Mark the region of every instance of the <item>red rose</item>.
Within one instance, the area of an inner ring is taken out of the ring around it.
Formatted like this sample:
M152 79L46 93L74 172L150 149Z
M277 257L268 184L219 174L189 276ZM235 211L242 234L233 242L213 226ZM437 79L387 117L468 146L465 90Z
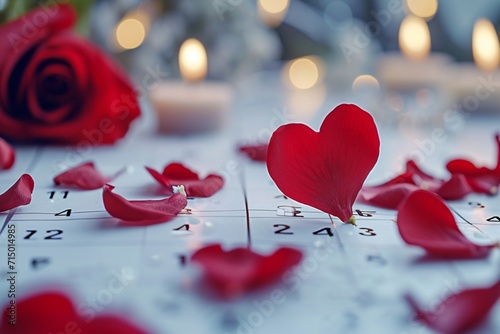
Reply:
M95 145L111 143L124 136L133 120L141 114L135 93L125 74L91 43L78 37L69 30L76 22L76 14L70 5L59 5L38 8L15 20L0 27L0 87L0 136L20 141L54 141L75 144L89 143Z

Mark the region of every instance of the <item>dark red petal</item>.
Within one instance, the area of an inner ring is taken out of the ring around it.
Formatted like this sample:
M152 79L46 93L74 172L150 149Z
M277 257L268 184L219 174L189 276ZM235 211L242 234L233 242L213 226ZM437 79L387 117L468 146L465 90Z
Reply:
M79 325L80 318L76 312L71 301L66 296L59 292L46 291L46 292L34 295L27 298L20 299L16 304L16 326L8 325L8 305L3 307L3 318L0 327L0 332L5 334L16 333L34 334L39 333L48 333L52 332L56 333L65 331L65 327L68 322L74 322Z
M0 169L6 170L11 168L13 165L15 161L15 151L12 146L9 145L6 141L1 138L0 139Z
M180 163L171 163L165 167L162 174L167 178L169 179L178 180L200 180L198 174L193 171L182 164Z
M244 248L238 248L228 251L223 250L219 244L203 247L193 254L191 260L201 265L204 271L206 281L217 290L221 297L230 298L234 298L245 292L274 282L289 269L299 263L302 258L302 253L297 250L289 248L281 248L277 250L271 255L265 256L255 253L248 249Z
M447 170L451 173L454 174L459 174L457 173L468 175L472 175L476 173L479 169L479 168L475 166L472 162L464 159L456 159L449 161L446 165Z
M54 178L54 182L56 185L71 186L81 189L86 190L90 190L102 188L110 180L99 172L95 167L93 162L87 162L72 168L58 175Z
M185 195L178 193L161 200L127 200L121 196L112 192L114 187L106 184L103 188L103 200L105 208L110 215L121 220L131 222L135 222L138 224L145 224L169 221L185 208L188 202Z
M265 162L267 158L268 144L261 144L257 145L245 145L239 146L239 152L243 153L249 157L251 159L255 161L261 162Z
M147 167L146 168L156 181L167 188L172 192L172 186L183 185L185 189L187 196L192 197L209 197L211 196L222 188L224 184L224 179L220 176L216 174L210 174L203 179L199 178L198 174L183 165L179 163L171 163L165 167L163 174L160 175L158 172L151 168Z
M476 167L471 161L464 159L455 159L448 162L446 167L451 174L463 174L466 178L473 191L490 195L496 194L500 185L500 134L496 134L495 139L497 146L497 160L495 168L491 169L486 167Z
M440 180L433 176L424 172L416 163L414 160L408 160L406 166L408 174L409 173L415 178L416 175L421 181L433 181Z
M433 329L441 333L452 334L464 333L466 331L472 329L481 323L487 316L500 297L500 281L494 285L487 288L467 289L448 297L433 310L429 311L425 311L420 308L411 296L405 296L410 305L415 311L417 319Z
M459 258L474 258L487 256L496 245L477 245L468 240L459 229L452 213L440 197L430 192L423 190L416 190L407 197L400 206L397 217L397 225L400 233L404 241L409 244L419 246L423 248L431 255L440 257Z
M456 200L464 198L467 195L473 191L467 180L463 174L453 174L449 180L445 182L436 190L436 194L437 194L446 200Z
M20 206L29 204L31 201L31 196L33 192L34 186L34 181L32 177L28 174L23 174L14 185L13 185L6 191L0 195L0 212L9 210Z
M386 184L378 186L368 187L363 187L360 192L358 198L360 202L384 208L396 210L404 199L412 192L418 190L420 188L412 184L407 183L391 184L386 183Z
M380 142L376 127L371 115L354 105L342 104L333 109L322 123L320 131L316 132L303 124L289 124L279 127L272 135L269 146L267 160L268 172L280 190L289 197L297 201L311 206L338 217L344 222L348 222L352 215L352 206L364 181L378 159Z
M169 182L168 179L157 171L149 167L145 166L146 169L153 178L159 183L163 186L171 190L173 194L173 192L172 186Z
M146 334L147 332L139 328L135 325L131 323L127 320L116 316L108 315L105 315L97 317L88 323L82 333L103 334L115 333L126 334Z

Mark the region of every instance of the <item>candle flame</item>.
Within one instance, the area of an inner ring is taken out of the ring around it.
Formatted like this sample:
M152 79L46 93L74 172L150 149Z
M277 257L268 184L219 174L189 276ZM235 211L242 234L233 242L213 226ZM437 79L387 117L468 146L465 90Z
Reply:
M201 80L206 77L207 69L207 56L206 51L204 47L201 42L196 39L191 38L187 40L181 45L179 53L179 66L181 75L185 80L190 81L197 81Z
M475 23L473 31L472 44L473 57L477 66L482 69L488 71L493 70L498 67L500 56L500 48L498 40L498 36L492 23L485 19L480 19Z
M399 42L401 50L407 57L414 59L423 59L427 57L430 51L431 41L430 32L426 22L421 18L414 16L407 16L401 24L399 32Z

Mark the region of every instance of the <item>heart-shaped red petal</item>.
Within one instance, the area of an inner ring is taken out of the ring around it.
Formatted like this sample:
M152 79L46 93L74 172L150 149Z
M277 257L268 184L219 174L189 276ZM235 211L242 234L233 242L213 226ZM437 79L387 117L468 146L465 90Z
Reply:
M261 162L265 162L267 158L268 146L268 144L260 144L256 145L243 145L239 146L239 152L243 153L249 158L255 161Z
M187 203L186 196L180 193L177 193L167 198L159 200L128 200L117 194L113 193L114 186L106 185L103 188L103 201L105 208L110 215L125 222L132 222L136 225L147 225L162 222L166 222L172 219L186 207Z
M215 244L201 249L194 253L191 258L193 262L199 263L203 269L206 282L216 290L220 297L227 298L232 298L237 297L245 292L274 282L282 276L286 271L301 262L302 257L302 253L296 249L288 248L280 248L270 255L262 255L245 248L238 248L228 251L223 250L220 244Z
M84 190L90 190L102 188L106 183L110 181L107 177L101 174L95 167L93 162L87 162L80 165L70 169L58 175L54 179L54 183L57 185L72 186Z
M205 178L201 179L198 174L188 168L180 163L171 163L165 167L162 174L147 166L146 169L158 183L167 188L169 192L173 192L172 186L183 185L188 197L209 197L211 196L222 188L224 184L224 179L220 176L216 174L208 174Z
M463 333L468 330L472 329L481 323L487 316L500 297L500 281L490 287L464 290L448 297L438 305L433 310L429 311L422 310L411 296L405 296L410 305L415 311L417 319L440 333L453 334Z
M423 190L416 190L407 197L399 207L397 218L397 225L402 238L406 243L424 248L432 256L452 258L477 258L486 256L497 244L485 245L478 245L473 243L465 237L459 229L452 213L440 197L430 192Z
M9 145L6 141L1 138L0 139L0 171L1 169L5 170L10 169L13 165L15 161L15 151L12 146Z
M283 194L297 201L311 206L338 217L344 222L348 222L352 216L352 206L366 178L378 159L380 143L376 126L371 115L355 105L343 104L338 106L328 114L320 127L320 131L316 132L304 124L287 124L280 127L273 133L270 141L267 159L267 165L269 174Z
M31 201L31 197L33 192L34 186L34 181L32 177L28 174L23 174L9 189L2 194L0 194L0 212L9 210L20 206L29 204Z

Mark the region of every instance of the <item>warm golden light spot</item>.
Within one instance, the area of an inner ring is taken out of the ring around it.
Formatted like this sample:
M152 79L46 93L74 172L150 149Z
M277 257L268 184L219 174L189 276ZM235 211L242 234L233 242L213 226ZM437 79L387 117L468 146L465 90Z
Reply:
M124 49L133 49L138 47L142 44L144 40L146 35L146 31L144 25L138 19L132 18L124 18L118 25L116 29L116 40L119 46Z
M378 80L374 77L370 75L359 75L353 82L352 87L353 91L360 90L378 90L380 87Z
M290 0L258 0L258 11L260 19L267 25L271 27L275 27L279 25L283 20L284 16L285 16L289 6Z
M474 60L477 66L482 69L488 71L494 70L498 67L500 56L500 50L498 36L492 23L485 19L480 19L474 25L472 41L472 48Z
M422 18L429 19L433 17L436 13L438 8L438 0L406 0L407 7L411 13Z
M290 81L294 87L301 89L308 89L314 86L318 83L319 79L319 71L317 63L315 62L313 58L304 57L292 61L289 66L288 75Z
M401 24L399 32L399 43L401 51L408 57L414 59L422 59L428 56L431 46L431 41L430 32L426 22L421 18L414 16L407 16Z

